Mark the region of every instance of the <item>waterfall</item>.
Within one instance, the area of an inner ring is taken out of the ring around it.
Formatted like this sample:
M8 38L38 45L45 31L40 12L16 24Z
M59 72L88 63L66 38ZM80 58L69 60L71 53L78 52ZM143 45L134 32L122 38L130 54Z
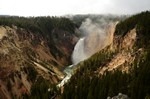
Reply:
M76 45L75 44L74 50L72 56L72 60L73 64L77 64L78 63L81 61L85 60L87 57L84 51L84 42L85 38L80 38Z

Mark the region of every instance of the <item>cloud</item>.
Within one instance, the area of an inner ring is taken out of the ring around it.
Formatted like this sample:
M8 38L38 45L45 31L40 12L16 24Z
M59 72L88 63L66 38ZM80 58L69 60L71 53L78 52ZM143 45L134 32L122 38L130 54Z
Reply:
M112 13L123 14L132 14L140 12L146 10L150 10L150 5L149 7L150 3L150 0L114 0L112 1L113 0L110 1L111 3L110 7L106 8L107 11L111 11Z
M131 14L136 13L140 11L146 10L150 10L150 0L0 0L0 14L20 15L25 16L30 16L49 15L56 15L75 14L90 14L88 13L95 14L105 14L109 13L118 14Z

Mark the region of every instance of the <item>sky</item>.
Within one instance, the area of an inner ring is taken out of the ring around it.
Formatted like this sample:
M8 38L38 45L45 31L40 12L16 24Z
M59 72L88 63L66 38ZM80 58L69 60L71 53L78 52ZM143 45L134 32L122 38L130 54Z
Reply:
M82 14L134 14L142 11L149 10L150 10L150 0L0 0L0 15L9 15L28 16L59 16L66 15L71 14L69 15Z

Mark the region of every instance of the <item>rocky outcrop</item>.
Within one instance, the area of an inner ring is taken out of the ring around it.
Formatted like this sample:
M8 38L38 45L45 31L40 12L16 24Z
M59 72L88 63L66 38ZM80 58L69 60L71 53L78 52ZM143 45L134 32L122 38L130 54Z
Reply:
M111 98L112 97L107 97L107 99L130 99L127 95L120 93L118 95Z
M114 41L113 39L113 44L111 44L111 49L109 50L114 51L115 51L116 55L115 53L113 57L105 66L99 68L98 71L101 75L102 74L106 71L112 71L118 69L124 72L128 72L131 65L134 61L135 57L136 57L137 53L142 53L142 50L144 49L139 49L135 51L133 45L134 47L134 45L136 42L137 36L136 29L134 28L125 35L122 37L117 37L119 38L115 37Z
M5 36L7 36L6 31L6 29L5 28L1 26L0 29L0 40Z

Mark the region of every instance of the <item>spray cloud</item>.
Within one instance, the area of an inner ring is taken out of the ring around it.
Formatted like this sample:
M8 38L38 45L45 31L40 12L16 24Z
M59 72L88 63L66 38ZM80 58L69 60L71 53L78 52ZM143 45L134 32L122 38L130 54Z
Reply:
M116 26L115 22L109 21L109 19L106 19L102 18L94 20L94 21L89 18L88 18L83 22L82 23L79 29L82 34L83 38L82 36L79 41L77 43L75 47L73 52L72 57L73 64L76 64L88 58L94 54L95 53L102 49L111 43L113 38L113 34L115 30L115 26Z

